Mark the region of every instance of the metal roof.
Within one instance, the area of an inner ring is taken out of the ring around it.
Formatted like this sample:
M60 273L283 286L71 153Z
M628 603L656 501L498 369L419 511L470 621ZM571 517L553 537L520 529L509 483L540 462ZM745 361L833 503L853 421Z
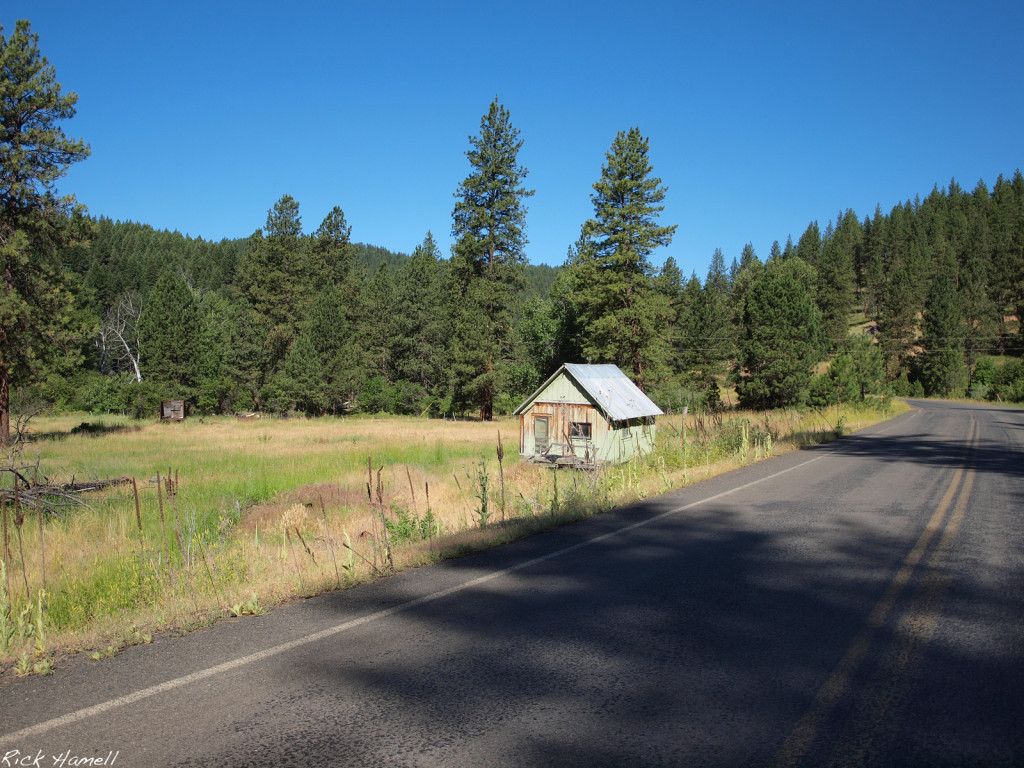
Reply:
M663 411L650 400L616 365L610 364L591 365L565 363L515 411L516 415L521 414L553 380L564 371L595 403L609 421L617 421L652 416L663 415Z

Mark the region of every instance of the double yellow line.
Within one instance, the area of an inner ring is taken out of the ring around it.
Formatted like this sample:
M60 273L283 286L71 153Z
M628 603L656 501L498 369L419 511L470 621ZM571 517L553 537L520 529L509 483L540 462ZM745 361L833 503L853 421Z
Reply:
M843 729L852 736L834 746L830 765L845 768L864 764L869 749L908 674L915 667L934 632L939 616L939 606L948 580L943 571L943 566L964 519L975 476L971 461L977 437L977 425L973 418L963 461L921 535L834 670L818 691L810 706L773 759L771 768L795 765L811 747L823 723L849 688L852 677L868 652L875 634L885 624L897 601L911 579L937 532L942 531L941 539L927 560L920 588L898 622L896 633L867 689L866 704L852 718L852 727ZM951 515L947 515L955 500L956 504Z

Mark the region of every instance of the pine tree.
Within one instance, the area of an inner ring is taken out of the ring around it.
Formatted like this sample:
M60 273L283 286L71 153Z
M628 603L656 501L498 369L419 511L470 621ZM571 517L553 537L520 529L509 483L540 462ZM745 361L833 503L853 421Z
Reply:
M244 301L231 305L229 312L229 339L224 360L224 367L226 378L230 385L230 398L234 407L261 410L265 403L265 390L275 371L275 367L287 352L287 344L268 319Z
M354 265L354 253L350 239L351 231L341 207L335 206L328 214L312 237L307 250L301 283L304 295L309 299L318 294L326 285L336 283L345 283L349 278Z
M787 238L785 245L781 253L781 259L784 260L791 258L795 255L795 247L792 240L792 236L790 234Z
M734 355L734 338L730 317L731 282L724 269L724 255L720 249L715 249L704 285L703 316L701 323L705 336L704 341L704 364L707 374L715 374L724 370L725 363Z
M250 238L240 270L238 284L242 295L254 309L281 329L294 333L294 325L300 316L299 307L300 286L304 261L301 219L298 202L289 195L283 195L268 212L263 232L258 231Z
M921 364L921 379L927 395L936 396L963 395L966 387L967 373L964 357L964 338L962 309L954 280L943 270L936 276L931 285L924 312L922 326L923 335L920 341L924 354Z
M765 268L757 256L752 245L748 243L742 250L740 261L740 266L733 281L729 301L730 321L732 338L737 349L743 333L743 314L745 307L747 295L750 289L763 273Z
M684 290L684 283L682 273L674 259L671 255L667 259L655 279L656 287L664 296L668 303L668 309L667 322L663 332L665 339L672 349L670 373L675 374L682 371L681 359L676 352L680 337L680 323Z
M858 391L859 400L863 400L869 395L883 394L887 389L885 374L884 363L879 346L870 336L865 335L848 339L841 352L850 358Z
M718 375L723 371L724 351L731 344L733 329L726 316L726 327L721 326L720 300L716 299L714 292L700 282L694 272L682 290L678 311L678 337L675 342L679 370L684 373L684 380L694 391L710 393L712 406L718 402Z
M824 374L812 378L809 403L816 406L839 403L847 404L864 402L868 395L882 394L886 388L883 361L877 344L868 336L857 336L845 340Z
M819 260L821 256L823 242L817 221L812 221L798 241L793 255L797 256L813 267L817 268Z
M342 286L331 284L324 287L309 306L306 332L320 360L324 391L326 399L325 408L334 414L347 412L354 401L360 385L366 378L364 367L363 352L357 340L355 320L362 315L363 297L347 293Z
M60 125L75 116L76 93L63 94L54 69L38 49L38 35L32 33L28 20L18 20L9 38L0 25L0 216L0 277L4 289L0 295L0 446L10 440L10 387L26 383L39 374L46 362L71 351L75 332L70 295L63 282L58 250L76 234L67 217L74 204L73 197L57 198L54 186L72 164L85 159L90 151L82 140L67 138Z
M737 374L737 393L743 407L762 409L802 404L808 395L813 369L820 358L818 340L819 314L807 286L807 280L801 269L808 269L799 258L769 263L764 274L749 290L744 313L744 334L741 340Z
M432 235L429 231L421 244L415 248L409 260L395 276L395 286L393 363L396 377L417 384L422 392L440 396L446 387L448 360L448 340L451 336L449 314L440 309L452 304L445 292L446 282L438 247Z
M678 358L678 366L682 371L699 372L703 376L707 365L706 346L707 332L704 321L707 315L705 308L706 295L699 279L694 271L687 281L681 292L677 314L677 325L676 354Z
M508 110L495 99L481 122L479 136L469 138L471 147L466 153L472 169L455 194L452 235L455 241L451 263L453 289L458 298L458 313L453 331L452 370L458 405L476 402L482 420L493 418L495 398L507 381L512 354L514 315L523 283L526 208L525 199L534 193L522 186L528 171L517 160L523 143L511 122Z
M387 263L382 263L371 281L366 288L366 298L364 304L364 315L357 329L357 335L365 355L365 370L368 377L380 376L386 383L394 381L393 359L396 342L395 289L394 281Z
M863 300L865 315L877 322L886 281L885 267L886 257L885 243L887 222L878 204L871 220L866 217L863 224L864 238L857 281L863 290Z
M968 214L969 197L958 184L955 179L951 179L947 192L948 227L949 241L955 254L963 254L966 249L968 237L968 229L969 225Z
M1024 306L1024 203L1015 190L1012 182L1000 174L993 188L988 213L989 228L992 239L992 295L1000 312L1000 336L1003 345L1010 345L1010 330L1004 319L1018 313ZM1024 187L1024 179L1017 186Z
M892 265L887 275L882 294L879 298L878 321L878 337L885 362L887 375L890 380L894 380L907 371L912 352L911 348L917 332L918 324L918 315L917 292L911 272L901 257Z
M200 345L199 360L200 383L196 403L197 410L204 413L221 413L230 408L230 385L226 377L225 362L230 333L229 317L230 307L228 300L218 293L211 291L204 294L200 303L201 325L202 329Z
M555 301L531 296L524 303L520 320L517 324L516 333L519 344L522 348L521 363L518 367L520 375L512 388L513 399L520 401L526 397L557 369L561 361L558 355L559 321Z
M658 274L657 281L659 288L669 300L671 305L675 307L681 299L681 295L684 288L684 283L682 273L678 265L673 257L669 256L666 260Z
M855 295L855 277L854 270L857 241L860 231L859 222L850 210L840 218L839 228L829 233L823 245L818 269L817 300L822 316L822 341L830 348L836 348L844 342L848 335L849 317L854 307Z
M194 399L200 379L202 320L194 294L187 284L175 274L165 271L149 293L138 321L141 367L144 376L156 384L169 397Z
M890 214L886 231L887 239L885 244L886 268L888 272L897 264L906 270L909 281L909 295L915 312L922 311L935 270L935 264L930 254L925 252L920 239L915 231L915 214L913 205L908 202L900 206L895 206Z
M915 211L914 220L915 237L923 254L931 264L937 264L939 260L943 258L949 242L950 232L948 200L945 194L940 191L936 183L930 193Z
M590 359L615 363L627 371L640 388L654 383L669 370L670 350L661 332L669 318L670 310L666 296L656 288L650 256L656 248L670 243L677 226L658 226L657 221L666 192L659 178L652 176L653 168L649 160L649 142L636 127L618 133L606 155L607 160L591 195L595 216L583 225L579 246L567 265L577 276L578 293L575 298L583 330L583 353Z
M1017 168L1010 183L1014 196L1016 214L1012 220L1014 224L1011 234L1013 254L1011 260L1011 268L1013 272L1013 284L1016 303L1014 314L1018 318L1016 347L1024 350L1024 174Z
M988 260L976 250L972 248L964 255L959 272L959 289L964 317L964 350L969 376L973 376L976 365L982 354L993 348L998 335L999 315L996 304L990 297L990 282L988 276Z
M582 320L579 315L579 309L576 299L580 289L578 275L575 271L563 267L558 272L550 294L552 316L556 325L556 335L552 352L552 360L560 364L567 361L580 361L585 360L582 348L583 338ZM567 257L567 262L574 258L575 249L570 248Z
M326 390L324 373L319 356L309 335L303 333L295 341L285 358L281 371L274 377L267 403L273 411L284 412L296 411L309 415L323 415L328 405L328 396Z
M755 264L760 264L760 260L757 255L752 243L748 242L742 249L739 264L739 270L736 274L744 269L754 268Z

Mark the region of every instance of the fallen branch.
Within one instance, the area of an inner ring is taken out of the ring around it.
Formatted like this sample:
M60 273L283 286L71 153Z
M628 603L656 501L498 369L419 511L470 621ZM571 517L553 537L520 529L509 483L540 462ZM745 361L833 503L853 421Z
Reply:
M101 490L109 487L132 483L131 476L82 482L73 480L66 483L27 484L18 489L19 503L38 508L51 508L71 506L81 506L85 503L78 497L83 493ZM0 499L13 502L15 495L14 489L0 487ZM13 472L18 478L22 478L22 472Z
M85 492L99 490L118 485L127 484L131 484L134 480L130 477L121 477L103 480L98 480L87 482L73 482L62 484L56 484L43 487L52 488L60 492L65 492L69 493L78 492Z

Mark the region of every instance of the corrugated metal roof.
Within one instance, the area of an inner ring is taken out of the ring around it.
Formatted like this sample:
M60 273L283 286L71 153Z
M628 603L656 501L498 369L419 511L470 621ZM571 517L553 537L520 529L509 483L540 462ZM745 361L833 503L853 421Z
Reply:
M664 414L617 366L609 364L601 365L565 364L564 368L599 404L612 421L651 416Z
M663 411L657 406L616 366L612 364L593 365L589 364L572 364L566 363L560 368L526 401L514 413L519 414L564 370L595 402L608 420L617 421L652 416L663 415Z

